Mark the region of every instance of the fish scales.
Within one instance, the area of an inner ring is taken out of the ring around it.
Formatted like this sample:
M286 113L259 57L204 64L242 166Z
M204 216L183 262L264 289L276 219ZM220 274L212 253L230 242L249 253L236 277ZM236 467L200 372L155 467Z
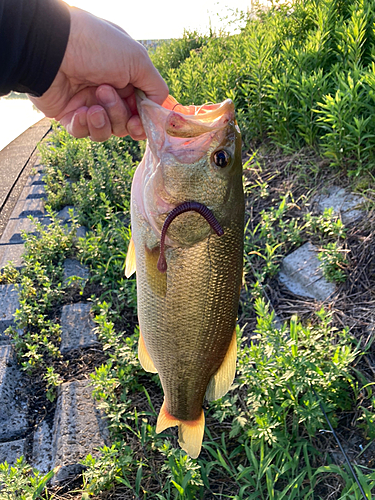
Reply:
M228 348L235 325L238 306L238 293L241 282L241 272L236 272L242 253L242 246L237 244L241 237L242 227L226 229L223 238L211 234L205 241L198 243L191 248L173 249L168 264L166 292L163 296L165 288L160 277L147 274L147 252L141 252L137 273L138 287L142 289L142 294L138 302L138 312L141 330L148 351L160 376L164 392L168 399L170 413L177 418L185 420L195 420L201 412L202 401L210 378L220 366ZM232 253L231 258L223 259L231 242L237 253ZM161 293L154 293L157 288ZM225 293L225 302L222 298Z
M178 425L180 445L193 457L199 454L203 433L204 421L202 406L205 394L211 398L221 397L228 389L234 377L236 349L235 329L242 276L243 252L244 202L242 186L241 143L239 131L235 123L233 104L228 100L221 104L209 106L202 119L181 114L176 118L172 108L173 100L161 107L142 97L138 103L140 113L148 138L146 153L134 176L131 211L135 264L127 262L128 276L136 266L137 276L138 314L141 334L139 356L144 367L159 374L165 397L165 401L158 419L157 432L173 425ZM161 249L161 232L169 212L189 200L197 202L198 212L183 212L174 218L167 229L165 256L167 267L166 273L158 270L158 260ZM218 236L198 210L206 206L218 220L224 235ZM170 138L165 123L179 125ZM185 127L182 132L177 129L181 126ZM185 140L190 135L193 139Z

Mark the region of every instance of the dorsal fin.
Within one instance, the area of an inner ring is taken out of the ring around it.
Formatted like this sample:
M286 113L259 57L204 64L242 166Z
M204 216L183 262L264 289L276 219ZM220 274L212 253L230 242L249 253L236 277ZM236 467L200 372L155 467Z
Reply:
M133 238L131 238L128 248L125 265L125 275L128 279L136 270L136 261L135 248Z
M207 400L212 401L221 398L227 393L233 382L236 370L237 350L236 328L232 334L232 339L225 357L221 365L215 374L211 378L206 391L206 396Z
M156 428L156 432L159 433L168 428L178 425L179 431L179 443L182 449L192 458L197 458L200 453L203 439L205 422L203 409L200 416L196 421L185 421L177 419L171 415L167 410L166 401L164 401L159 414Z

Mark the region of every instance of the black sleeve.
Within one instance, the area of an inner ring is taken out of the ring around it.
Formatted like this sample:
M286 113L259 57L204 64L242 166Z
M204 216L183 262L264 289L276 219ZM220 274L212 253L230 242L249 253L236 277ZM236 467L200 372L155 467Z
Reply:
M36 96L41 96L51 85L57 73L63 58L68 40L70 29L70 15L67 5L60 0L0 0L0 95L5 95L11 91L26 92Z

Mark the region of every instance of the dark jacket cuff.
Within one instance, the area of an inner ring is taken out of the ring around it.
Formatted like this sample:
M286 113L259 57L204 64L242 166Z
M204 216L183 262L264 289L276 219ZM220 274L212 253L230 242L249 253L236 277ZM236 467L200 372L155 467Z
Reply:
M0 95L5 95L11 91L26 92L39 97L50 87L59 69L65 53L70 31L70 14L67 5L60 0L0 0L0 45L1 49L0 54Z

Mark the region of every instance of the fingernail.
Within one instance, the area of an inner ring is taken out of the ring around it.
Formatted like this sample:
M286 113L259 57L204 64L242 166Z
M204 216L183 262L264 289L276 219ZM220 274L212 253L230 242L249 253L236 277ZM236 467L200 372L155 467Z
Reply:
M105 124L105 118L104 111L102 110L96 110L98 111L94 111L91 115L91 122L94 127L100 129L98 128L103 128Z
M116 100L117 102L115 91L109 87L103 87L99 89L99 97L102 104L109 106L116 104Z
M82 127L86 127L87 126L87 122L86 115L85 113L82 113L78 114L78 119L79 123Z
M138 125L132 127L131 131L133 135L138 136L142 135L144 134L144 130L142 126Z

